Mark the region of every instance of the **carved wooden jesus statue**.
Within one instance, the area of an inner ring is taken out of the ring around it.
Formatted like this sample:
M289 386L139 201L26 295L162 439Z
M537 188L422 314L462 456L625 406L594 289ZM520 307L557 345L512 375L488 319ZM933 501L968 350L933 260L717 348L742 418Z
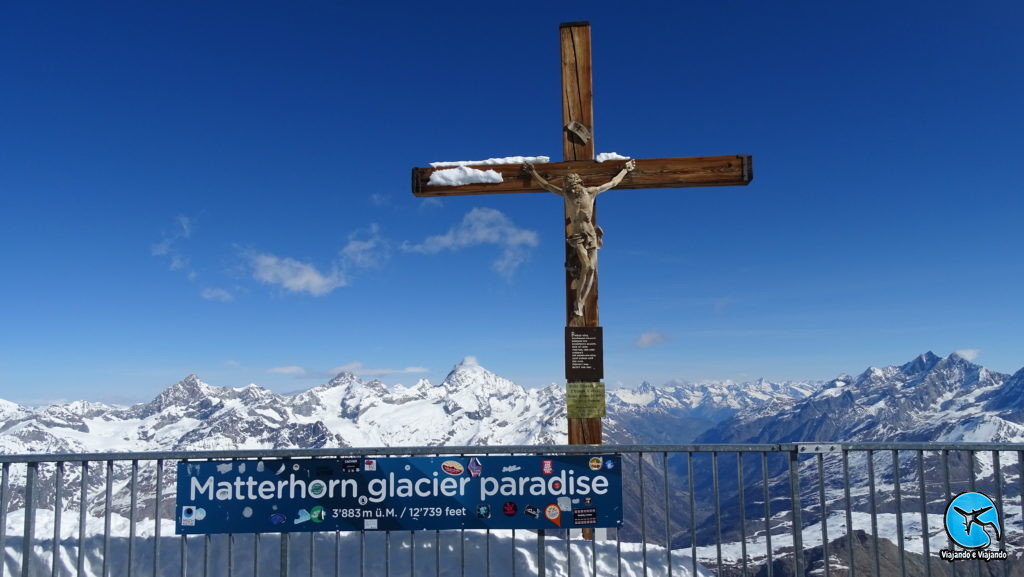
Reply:
M527 163L522 166L542 188L564 198L567 204L570 223L566 241L574 249L579 267L569 267L573 277L572 288L575 292L574 317L583 317L584 307L594 282L597 265L597 252L602 246L603 230L593 222L594 206L596 196L620 184L626 174L634 170L636 161L630 159L621 171L608 182L602 185L589 187L583 185L582 179L577 173L571 172L565 175L563 188L558 187L550 183L538 174L532 164Z

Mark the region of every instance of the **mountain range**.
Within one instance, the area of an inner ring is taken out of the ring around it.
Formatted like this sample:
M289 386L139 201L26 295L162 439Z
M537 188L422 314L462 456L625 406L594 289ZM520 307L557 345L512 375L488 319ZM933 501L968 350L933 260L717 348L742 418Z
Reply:
M164 390L151 401L127 407L81 401L31 408L0 400L0 452L10 454L130 451L409 446L504 445L562 444L566 442L565 392L561 386L526 389L485 369L470 357L457 364L440 384L434 385L424 378L412 386L389 386L378 380L364 381L350 373L341 373L327 383L293 395L278 394L253 384L238 388L212 386L193 374ZM608 442L688 442L721 419L766 405L789 406L817 389L818 383L671 383L660 388L644 383L632 390L610 391L605 429ZM665 426L666 421L685 422L685 427Z
M438 386L424 379L409 387L362 379L344 372L324 384L293 395L278 394L253 384L238 388L212 386L192 374L164 390L149 402L123 407L82 400L32 408L0 400L0 452L7 454L287 448L561 444L566 442L565 393L559 385L528 390L489 371L469 357L458 363ZM954 353L944 359L928 351L903 365L868 369L855 378L845 374L826 382L671 382L657 387L648 383L607 393L606 443L764 443L830 441L1024 441L1024 368L1013 376L986 369Z

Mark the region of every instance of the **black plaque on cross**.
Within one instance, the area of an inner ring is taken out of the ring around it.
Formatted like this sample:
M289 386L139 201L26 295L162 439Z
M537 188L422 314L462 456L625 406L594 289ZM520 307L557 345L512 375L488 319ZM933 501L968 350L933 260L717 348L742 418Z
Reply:
M568 381L598 381L604 378L603 353L603 327L565 327L565 376Z

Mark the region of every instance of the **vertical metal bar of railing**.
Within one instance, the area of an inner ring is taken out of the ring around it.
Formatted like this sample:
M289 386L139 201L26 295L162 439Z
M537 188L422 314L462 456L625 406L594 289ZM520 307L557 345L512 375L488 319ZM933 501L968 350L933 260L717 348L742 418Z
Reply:
M567 577L572 577L572 550L570 541L571 533L569 529L563 530L563 537L566 550L566 570Z
M798 449L794 447L789 450L789 468L791 503L791 517L794 552L795 574L799 575L804 572L804 555L802 539L802 502L800 492L799 467L799 458Z
M538 577L546 577L546 557L544 548L545 546L545 530L542 529L537 532L537 557Z
M942 449L940 455L941 467L944 473L943 483L945 502L948 503L951 501L951 488L949 464L949 453L948 449ZM948 547L951 551L953 548L953 542L947 531L947 539Z
M663 485L664 497L665 529L666 561L667 561L667 573L668 577L672 577L672 549L671 526L671 514L669 494L670 488L669 478L668 455L668 451L662 451L662 465L664 477L664 487ZM593 574L596 576L596 566Z
M693 455L692 451L687 451L687 468L689 499L690 525L691 557L691 575L697 575L697 548L696 514L695 481Z
M646 577L648 573L647 556L646 516L642 513L646 511L644 481L643 452L639 452L637 456L638 460L638 475L640 502L640 509L642 557L642 563L643 575Z
M941 467L944 471L943 480L944 497L947 504L951 502L951 480L949 466L949 449L942 449L941 454ZM954 543L951 536L947 530L947 546L949 550L954 550ZM954 576L958 574L957 566L954 562L951 567L951 572Z
M844 501L846 505L846 512L845 510L847 553L848 557L849 571L848 577L855 577L855 568L853 544L854 535L853 532L853 520L852 516L853 504L851 498L849 468L849 452L846 448L842 448L842 464L844 487Z
M901 469L898 450L893 449L891 453L893 464L894 494L894 503L896 514L897 544L898 557L900 566L900 573L901 577L906 577L905 541L904 534L902 503L901 480Z
M134 549L136 533L136 515L138 500L137 486L138 470L138 460L132 460L131 466L130 489L130 508L128 513L129 519L128 561L127 562L127 574L129 577L134 574Z
M410 576L415 574L415 557L416 559L415 550L416 548L415 531L409 531L410 555Z
M924 463L925 457L923 450L917 450L917 457L919 490L921 505L922 559L925 571L925 577L931 577L932 573L931 565L930 546L930 537L927 507L928 506Z
M976 472L978 469L976 455L973 450L968 450L969 462L968 478L969 480L969 490L972 492L976 492ZM979 577L981 577L982 573L982 561L979 559L974 562L975 574Z
M106 461L106 485L104 501L104 528L103 547L102 576L108 577L110 568L109 559L111 535L112 507L112 499L114 475L114 462L111 458Z
M517 541L516 530L512 528L511 533L511 538L512 546L511 551L512 555L511 572L512 577L516 577L517 568L516 567L516 561Z
M2 464L2 479L0 479L0 577L6 576L6 563L4 562L6 557L6 534L7 512L9 496L10 463L6 462Z
M22 551L22 577L29 577L31 571L35 523L35 483L38 472L38 463L31 462L27 464L25 491L24 497L25 501L25 508L24 529ZM3 557L7 556L5 551Z
M766 451L761 451L762 484L763 488L766 553L766 571L767 577L773 577L773 555L771 537L771 493L768 469L768 455Z
M203 577L208 577L209 573L210 557L210 553L212 542L212 534L205 534L203 541L203 554L202 571Z
M155 463L155 476L156 480L154 512L154 532L153 555L153 577L159 577L160 559L161 527L161 510L163 483L163 459L158 459Z
M722 540L721 525L721 517L720 490L718 471L718 451L711 451L713 505L715 512L716 542L716 572L722 572L723 558L721 544Z
M1019 483L1018 492L1019 500L1021 511L1021 519L1024 524L1024 450L1017 451L1018 473L1018 485Z
M460 529L460 537L459 541L460 555L460 576L465 577L465 546L466 542L465 537L465 529Z
M365 539L366 533L360 530L359 535L360 561L359 562L359 573L360 577L363 577L365 574L365 562L366 558L365 551Z
M61 537L63 502L63 483L64 463L60 461L55 462L54 483L54 529L52 546L51 565L51 577L57 577L61 559Z
M866 457L869 481L869 507L871 526L873 548L873 577L880 577L880 559L877 514L876 489L874 466L874 451L868 448Z
M822 541L822 548L824 572L824 577L830 577L830 558L828 532L827 526L828 520L828 515L825 486L824 461L824 457L822 453L817 453L815 456L818 477L819 493L820 517Z
M993 474L995 486L997 509L997 519L1001 534L1004 533L1006 528L1004 514L1004 510L1000 453L997 449L992 451L993 465ZM1007 563L1000 563L1002 570L1003 577L1007 577L1008 573Z
M287 577L289 574L289 559L290 533L284 532L280 532L280 575L283 577Z
M485 546L486 573L489 577L491 573L490 570L490 536L490 529L485 530Z
M1021 511L1021 515L1022 523L1024 523L1024 450L1019 450L1017 453L1018 469L1018 478L1019 490L1018 494L1020 498L1019 500Z
M747 550L746 545L747 539L745 521L746 514L745 512L746 506L745 501L743 452L737 452L737 477L739 508L739 521L740 535L742 575L746 577L748 571Z
M309 577L313 577L314 558L315 540L315 532L309 532L309 553L308 557L309 571Z
M77 575L80 577L84 574L85 550L85 541L87 517L88 489L88 479L89 461L83 460L81 464L80 494L79 507L79 527L77 557L76 563Z
M597 566L598 550L597 546L598 538L596 531L594 537L590 542L591 544L591 577L597 577ZM607 532L607 529L602 530Z
M233 577L234 573L233 554L233 545L235 536L233 533L227 535L227 571L228 577Z
M617 577L622 577L621 546L621 533L619 529L616 529L616 535L617 573Z
M259 560L261 539L262 535L258 533L254 535L253 554L253 577L259 577L259 569L260 565Z
M391 533L388 529L385 533L385 553L384 557L385 573L384 571L385 576L390 576L390 537ZM464 564L464 558L463 560L463 566Z

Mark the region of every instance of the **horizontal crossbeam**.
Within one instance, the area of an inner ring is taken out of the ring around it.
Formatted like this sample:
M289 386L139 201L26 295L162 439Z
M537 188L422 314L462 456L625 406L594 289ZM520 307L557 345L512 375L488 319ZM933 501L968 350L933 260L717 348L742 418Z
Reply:
M636 159L636 167L615 189L676 188L681 187L747 185L753 178L752 159L750 155L730 155L726 156L647 159ZM415 196L422 197L545 192L522 169L522 164L499 165L469 165L469 167L484 171L493 170L502 175L503 182L456 185L427 185L432 173L446 168L412 168L412 191ZM578 173L586 186L596 186L606 183L622 169L624 161L592 161L576 161L536 164L536 169L541 176L556 186L561 186L563 177L570 172Z

